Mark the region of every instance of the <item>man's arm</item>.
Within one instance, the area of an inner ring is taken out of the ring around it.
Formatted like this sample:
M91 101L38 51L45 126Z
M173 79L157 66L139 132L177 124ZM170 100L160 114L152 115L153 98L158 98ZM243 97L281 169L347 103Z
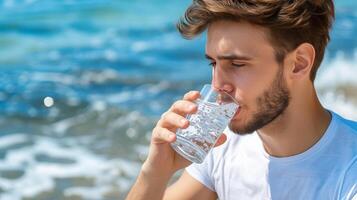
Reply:
M169 180L169 177L165 177L159 176L155 177L146 175L146 174L141 172L137 180L127 198L127 200L141 199L160 200L189 200L194 199L201 200L216 200L217 196L215 192L212 191L191 176L185 171L184 171L180 178L173 184L170 187L166 188L167 184Z
M155 200L161 200L164 194L168 182L170 178L170 177L160 175L156 175L148 173L142 170L139 174L139 175L135 183L132 187L132 188L127 197L126 200L142 200L146 199Z
M165 194L163 199L166 200L189 200L194 199L201 200L214 200L218 199L216 193L212 191L205 186L190 175L185 171L184 171L178 181L177 181L168 188L166 189Z

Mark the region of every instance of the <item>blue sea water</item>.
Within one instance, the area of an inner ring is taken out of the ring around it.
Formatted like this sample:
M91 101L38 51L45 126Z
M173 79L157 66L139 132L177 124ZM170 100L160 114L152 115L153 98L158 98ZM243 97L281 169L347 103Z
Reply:
M204 36L191 41L183 40L175 29L175 23L189 4L189 0L172 1L156 0L85 0L1 0L0 5L0 200L35 199L123 199L134 180L146 155L151 130L159 116L176 100L189 90L198 89L205 83L210 82L210 68L204 58ZM357 3L352 0L337 0L336 5L336 21L332 33L332 39L316 81L316 86L323 104L328 108L334 110L351 119L357 119L357 37ZM43 103L46 96L53 100L53 104L49 108Z

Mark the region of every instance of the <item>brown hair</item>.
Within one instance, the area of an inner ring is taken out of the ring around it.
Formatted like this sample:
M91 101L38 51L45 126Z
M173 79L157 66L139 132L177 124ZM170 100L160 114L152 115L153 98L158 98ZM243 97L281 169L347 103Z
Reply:
M284 59L286 54L296 48L301 44L306 42L311 44L315 48L316 56L310 76L312 82L315 78L317 70L323 59L325 49L327 44L330 39L329 33L334 17L334 5L332 0L193 0L193 2L187 10L184 16L180 20L176 26L184 38L190 39L204 31L210 23L219 20L229 20L238 21L242 20L257 25L267 28L271 32L267 35L274 48L277 60L280 64Z

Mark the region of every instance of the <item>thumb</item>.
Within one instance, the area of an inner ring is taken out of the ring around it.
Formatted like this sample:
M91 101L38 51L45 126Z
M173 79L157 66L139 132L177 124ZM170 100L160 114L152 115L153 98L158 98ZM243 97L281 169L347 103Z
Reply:
M218 139L215 144L214 146L216 147L221 145L225 143L227 139L227 136L223 133Z

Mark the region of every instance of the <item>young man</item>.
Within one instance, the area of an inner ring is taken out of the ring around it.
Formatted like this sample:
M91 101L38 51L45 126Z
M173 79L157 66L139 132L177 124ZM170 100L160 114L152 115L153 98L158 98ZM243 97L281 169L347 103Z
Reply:
M252 200L271 199L282 200L299 199L304 200L357 199L357 123L345 119L332 111L327 110L320 104L313 84L317 70L323 58L325 48L329 40L329 31L334 18L334 6L332 0L195 0L177 26L184 37L191 38L207 29L206 57L210 60L212 67L212 85L228 92L240 103L240 108L229 125L230 130L217 141L217 147L212 150L202 164L191 164L173 151L169 144L175 141L175 131L179 128L187 128L189 123L184 116L195 112L197 108L193 102L199 95L197 91L188 92L182 100L178 101L161 117L153 131L149 154L135 183L127 198L129 200L154 200L158 199L177 200L193 199ZM178 170L187 167L179 180L168 188L166 187L171 176Z

